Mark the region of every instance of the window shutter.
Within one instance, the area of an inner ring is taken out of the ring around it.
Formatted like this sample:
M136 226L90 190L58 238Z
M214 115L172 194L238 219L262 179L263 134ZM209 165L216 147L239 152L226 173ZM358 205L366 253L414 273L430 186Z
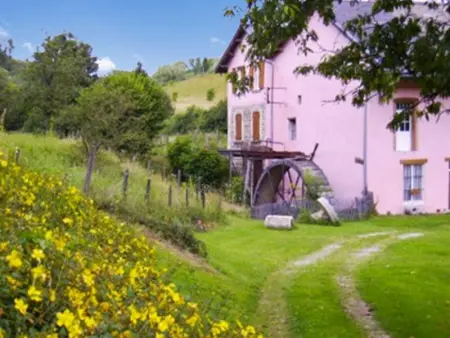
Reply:
M256 112L253 112L252 121L253 131L252 136L253 134L253 141L260 141L260 114L258 111L254 111Z
M260 89L264 89L265 70L265 65L264 61L261 61L259 66L260 70L259 75L259 85Z
M242 114L239 113L235 115L235 140L237 141L241 141L242 139Z
M254 82L254 67L252 64L249 69L249 84L250 90L253 90Z

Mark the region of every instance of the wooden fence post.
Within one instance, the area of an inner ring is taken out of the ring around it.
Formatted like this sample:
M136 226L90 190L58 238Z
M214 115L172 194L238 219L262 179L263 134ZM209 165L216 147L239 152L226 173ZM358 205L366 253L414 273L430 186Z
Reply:
M201 188L201 192L200 193L201 197L201 201L203 209L206 207L206 199L205 192L204 188Z
M151 178L149 177L148 176L147 180L145 196L145 201L149 201L151 186Z
M178 169L177 174L177 188L180 188L181 184L181 169Z
M189 207L189 189L190 188L186 187L185 194L186 206Z
M150 173L151 169L151 160L149 160L147 164L147 171L149 171Z
M169 207L172 206L172 187L173 186L169 185L168 198L168 205Z
M200 184L200 179L198 179L196 183L196 198L197 202L199 200L200 186L201 182Z
M20 151L19 147L16 147L15 152L15 163L18 164L19 164L20 155Z
M125 169L124 173L123 174L123 178L122 191L124 199L126 198L127 191L128 187L129 171L129 169Z

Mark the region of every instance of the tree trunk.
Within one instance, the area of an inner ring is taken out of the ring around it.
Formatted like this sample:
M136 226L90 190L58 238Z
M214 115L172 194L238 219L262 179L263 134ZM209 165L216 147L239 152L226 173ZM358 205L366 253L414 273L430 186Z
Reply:
M83 189L83 191L86 195L89 191L90 187L95 163L95 159L98 148L97 146L93 146L89 148L88 156L88 160L87 167L84 184Z

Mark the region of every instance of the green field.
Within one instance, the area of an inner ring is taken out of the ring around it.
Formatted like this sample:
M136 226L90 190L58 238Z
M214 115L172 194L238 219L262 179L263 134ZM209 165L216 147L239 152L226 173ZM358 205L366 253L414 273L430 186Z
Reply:
M192 77L185 80L173 83L165 86L166 91L171 95L176 91L178 94L178 98L175 104L176 112L184 112L188 106L195 105L204 108L208 108L212 106L222 99L226 99L226 84L224 76L217 74L207 74ZM215 90L216 95L214 100L210 102L206 100L206 93L211 88Z
M386 217L377 217L366 221L345 223L339 227L299 224L291 231L275 231L264 228L262 222L229 214L213 229L195 236L205 242L208 250L208 259L201 259L149 236L157 248L158 265L168 270L170 278L186 296L200 303L211 316L230 319L238 317L257 326L269 337L381 337L383 333L393 337L448 337L450 330L450 246L450 215ZM83 161L75 141L61 141L51 137L39 137L18 134L12 135L0 134L0 148L13 149L17 146L21 149L21 164L34 170L59 175L67 174L70 180L80 183L83 177ZM110 153L105 152L100 156L94 180L98 185L95 192L103 195L106 187L120 184L121 171L127 163ZM134 162L132 172L146 177L147 172ZM161 209L161 215L170 216L170 209ZM142 185L136 183L133 187L138 195ZM161 182L159 191L166 189L167 182Z

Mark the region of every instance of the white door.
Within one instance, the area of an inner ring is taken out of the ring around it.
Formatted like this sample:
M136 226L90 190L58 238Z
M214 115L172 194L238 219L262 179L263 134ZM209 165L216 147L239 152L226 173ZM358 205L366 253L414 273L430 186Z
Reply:
M411 116L407 116L401 123L398 128L395 135L396 140L396 150L399 151L411 151L412 138L411 133L412 121ZM402 107L399 103L397 106L397 112L399 113L403 111L404 107Z

